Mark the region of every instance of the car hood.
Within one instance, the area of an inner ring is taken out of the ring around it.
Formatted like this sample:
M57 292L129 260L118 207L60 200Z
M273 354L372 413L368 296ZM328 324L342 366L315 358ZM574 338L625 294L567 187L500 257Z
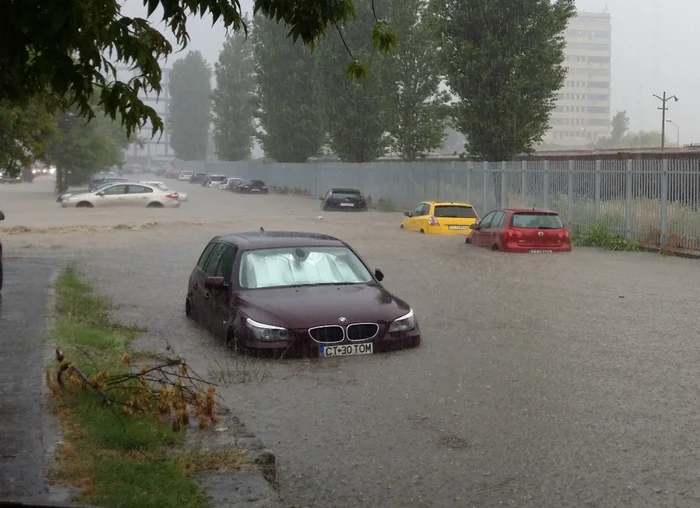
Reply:
M236 302L238 309L249 318L267 324L293 329L309 328L315 326L339 324L339 317L346 317L345 323L372 322L383 323L390 322L407 313L411 308L406 302L396 297L380 285L374 284L359 284L339 286L314 286L290 288L245 290L238 292Z

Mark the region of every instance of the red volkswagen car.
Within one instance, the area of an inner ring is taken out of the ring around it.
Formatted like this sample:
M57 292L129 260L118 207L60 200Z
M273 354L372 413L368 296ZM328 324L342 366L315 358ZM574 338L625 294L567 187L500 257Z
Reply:
M464 242L480 247L507 252L543 253L568 252L572 250L570 235L564 226L557 212L545 210L529 209L512 209L508 208L489 212L477 223L470 226L473 231Z
M263 231L239 233L214 237L204 249L189 279L185 307L186 314L236 350L272 353L276 356L314 356L323 357L360 355L418 346L420 342L420 329L414 312L406 302L390 293L381 283L384 277L380 270L372 271L356 252L345 242L327 235L310 233Z

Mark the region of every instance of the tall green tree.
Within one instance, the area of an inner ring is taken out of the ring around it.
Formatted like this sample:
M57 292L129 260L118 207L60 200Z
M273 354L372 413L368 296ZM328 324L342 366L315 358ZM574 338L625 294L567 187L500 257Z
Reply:
M46 155L50 137L56 132L56 117L53 111L53 99L44 95L37 95L22 106L14 105L6 100L0 100L0 168L12 176L17 176L21 171Z
M449 110L447 106L450 98L448 92L439 89L442 78L440 63L437 58L438 52L438 41L430 25L426 20L428 4L426 0L390 0L388 18L397 32L398 40L397 47L388 58L384 75L391 86L390 98L385 106L387 130L391 136L394 151L405 160L414 160L442 146L445 138L446 121Z
M349 162L368 162L384 155L390 142L387 134L385 109L392 84L385 78L387 70L385 56L376 50L366 38L366 33L375 24L375 19L386 15L387 6L384 2L374 6L372 0L354 0L356 18L338 25L337 32L330 32L319 44L316 52L319 81L319 102L324 112L324 122L328 135L330 148L341 160ZM364 80L348 80L343 68L349 59L347 47L352 48L352 57L369 65L372 70Z
M288 29L283 25L258 15L254 20L253 38L256 67L256 91L257 117L264 132L257 134L266 155L279 162L305 162L308 158L317 154L324 142L325 135L318 104L317 77L315 70L315 60L309 49L300 44L295 44L287 37Z
M624 140L629 129L629 120L626 111L618 111L613 117L610 123L611 130L609 135L598 139L599 140L591 145L595 148L599 148L603 149L621 147Z
M447 83L457 99L453 114L456 128L467 137L466 151L473 158L492 161L510 160L524 152L532 152L547 130L550 113L555 105L555 94L563 84L566 72L563 66L565 42L562 34L569 21L575 14L574 0L432 0L437 34L441 42L441 62L445 71Z
M120 122L111 120L108 116L100 115L90 122L86 122L74 107L58 116L56 130L49 140L46 152L47 159L56 166L56 189L59 193L71 185L76 185L86 182L91 175L112 166L123 164L124 150L129 144L130 140Z
M242 33L233 33L226 40L215 65L216 87L212 96L214 119L214 144L218 159L230 161L244 160L250 157L255 134L254 115L255 106L253 99L255 84L255 62L253 52L253 41Z
M57 2L34 0L10 0L2 3L3 15L0 21L0 98L16 103L25 101L49 88L75 106L79 116L92 119L97 111L105 110L111 118L124 123L128 134L149 122L153 125L154 136L162 131L163 124L156 112L139 98L138 91L151 88L156 92L161 92L161 71L159 62L172 53L174 48L164 34L152 27L148 19L122 15L122 0L64 0ZM254 0L254 13L283 22L289 27L290 37L308 45L317 41L336 23L353 18L353 0ZM240 3L217 0L141 0L149 18L157 9L163 13L158 17L174 36L178 47L184 48L188 42L187 21L189 16L209 16L214 23L220 20L227 29L238 31L246 29ZM389 50L395 41L395 34L384 20L377 19L364 35L380 50ZM114 79L114 64L104 55L116 55L119 61L136 69L136 76L127 82ZM349 75L356 77L366 75L366 63L351 60L348 64Z
M168 129L170 133L170 143L177 158L186 161L199 161L206 160L208 140L211 122L211 68L199 51L191 51L182 59L174 63L169 77L170 99L168 105Z

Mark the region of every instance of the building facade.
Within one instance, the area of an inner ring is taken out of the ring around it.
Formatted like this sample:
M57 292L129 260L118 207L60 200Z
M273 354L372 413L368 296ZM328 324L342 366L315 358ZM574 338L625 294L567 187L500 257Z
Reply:
M550 130L543 139L544 144L571 148L584 147L609 134L611 115L611 45L612 41L611 18L609 12L597 13L581 12L571 20L565 33L566 45L564 66L569 68L563 88L558 92L556 106L550 117Z
M143 148L133 143L125 152L126 158L135 163L149 163L153 161L174 159L174 154L170 146L170 138L167 127L168 123L169 85L169 76L171 69L162 67L161 91L159 95L154 92L141 91L138 96L146 105L152 107L163 121L164 131L152 138L152 128L150 124L146 124L136 135L143 141ZM117 67L117 74L119 80L126 81L134 76L134 71L124 67Z

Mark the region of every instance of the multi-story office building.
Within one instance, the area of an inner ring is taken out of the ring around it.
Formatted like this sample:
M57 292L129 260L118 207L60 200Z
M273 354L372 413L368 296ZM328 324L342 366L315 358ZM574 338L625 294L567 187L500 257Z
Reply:
M569 69L564 86L558 93L556 107L551 116L550 123L551 130L544 136L543 143L571 148L583 147L609 134L611 115L611 19L609 13L589 13L581 12L571 20L565 33L566 45L564 66Z
M143 141L143 147L133 144L128 148L125 155L129 157L148 160L157 159L170 159L175 157L170 146L170 141L169 134L167 130L168 120L169 86L169 74L171 69L162 67L162 72L161 91L159 96L154 92L150 92L140 91L139 97L145 104L153 108L157 113L163 122L164 128L162 134L158 133L155 137L152 137L152 129L149 122L136 134ZM117 67L117 75L120 80L126 81L134 75L133 71L125 67Z

